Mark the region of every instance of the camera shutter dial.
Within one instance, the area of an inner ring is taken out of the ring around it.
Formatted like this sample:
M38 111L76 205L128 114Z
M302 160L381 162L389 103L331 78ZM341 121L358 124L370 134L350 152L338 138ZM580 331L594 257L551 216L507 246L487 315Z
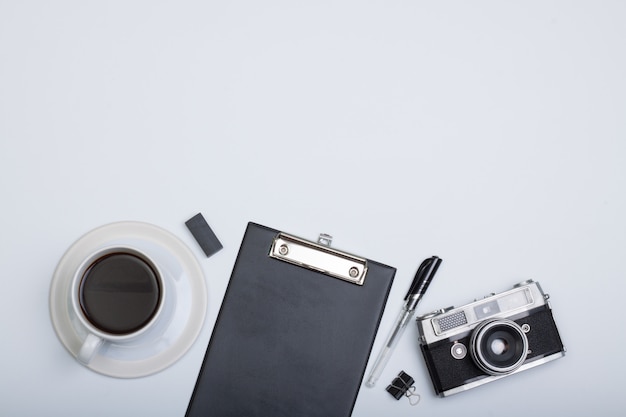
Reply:
M463 359L466 357L467 353L467 349L465 345L459 342L455 342L451 348L451 355L456 359Z

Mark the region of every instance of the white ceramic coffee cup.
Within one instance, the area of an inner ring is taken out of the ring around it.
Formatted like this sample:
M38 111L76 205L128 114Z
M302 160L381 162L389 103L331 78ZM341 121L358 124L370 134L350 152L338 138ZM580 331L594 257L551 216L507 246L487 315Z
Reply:
M165 290L164 275L156 262L142 250L131 246L121 245L116 245L98 249L86 258L77 269L72 279L70 291L70 305L79 321L86 330L87 334L76 358L83 364L89 364L96 354L105 343L124 343L133 341L158 324L165 301ZM87 272L98 262L114 254L127 254L138 258L151 268L158 283L158 303L149 320L138 329L131 332L121 334L113 333L98 327L88 319L81 305L81 284L87 276Z

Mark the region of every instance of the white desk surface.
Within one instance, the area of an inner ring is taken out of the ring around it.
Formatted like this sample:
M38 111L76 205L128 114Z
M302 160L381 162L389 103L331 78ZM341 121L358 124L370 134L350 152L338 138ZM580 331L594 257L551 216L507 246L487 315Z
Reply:
M352 416L432 416L623 415L624 327L621 319L626 289L626 3L615 1L446 2L402 1L267 2L131 1L91 2L4 1L0 3L0 264L3 270L0 295L0 415L184 416L246 223L250 220L313 239L321 232L333 234L335 246L399 268L367 370L387 335L419 261L436 253L445 261L418 310L423 313L504 290L526 278L537 279L551 296L554 313L568 351L566 358L450 398L435 397L416 343L417 330L410 326L375 389L362 387ZM101 376L77 364L57 339L48 314L48 293L53 269L70 244L93 227L120 220L144 221L163 227L183 239L196 254L206 274L210 304L201 334L186 355L168 369L147 378L124 380ZM225 246L211 259L204 258L183 223L200 210ZM423 400L417 407L393 399L383 388L402 369L414 376Z

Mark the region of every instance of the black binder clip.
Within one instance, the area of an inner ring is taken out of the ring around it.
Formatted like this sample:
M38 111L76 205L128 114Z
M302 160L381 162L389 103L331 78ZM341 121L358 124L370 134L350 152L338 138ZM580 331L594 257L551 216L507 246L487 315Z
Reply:
M415 392L414 379L409 375L403 371L401 371L391 384L387 386L386 391L390 393L398 401L402 396L406 396L409 400L410 404L414 406L418 404L420 400L420 395Z

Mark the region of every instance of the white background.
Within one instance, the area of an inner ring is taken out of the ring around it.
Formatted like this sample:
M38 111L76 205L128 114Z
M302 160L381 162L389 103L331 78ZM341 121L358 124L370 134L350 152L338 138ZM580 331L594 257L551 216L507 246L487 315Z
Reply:
M419 0L303 2L293 1L0 1L0 264L2 271L0 286L0 415L184 416L246 223L251 220L314 240L321 231L334 235L334 246L399 268L368 369L388 332L419 262L435 253L445 261L418 310L422 313L505 290L527 278L537 279L549 294L568 354L563 359L450 398L435 397L417 346L415 326L409 327L376 388L362 387L352 416L432 416L621 415L626 404L623 393L625 332L623 321L626 233L626 3L618 1L428 2ZM172 231L191 247L206 272L210 303L202 333L185 356L166 370L147 378L124 380L101 376L79 365L58 341L48 315L48 293L53 270L68 246L93 227L120 220L146 221ZM201 210L225 246L211 259L204 258L183 222ZM413 376L423 399L417 407L395 400L383 390L401 368ZM246 401L246 381L242 381L241 401Z

